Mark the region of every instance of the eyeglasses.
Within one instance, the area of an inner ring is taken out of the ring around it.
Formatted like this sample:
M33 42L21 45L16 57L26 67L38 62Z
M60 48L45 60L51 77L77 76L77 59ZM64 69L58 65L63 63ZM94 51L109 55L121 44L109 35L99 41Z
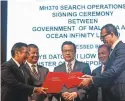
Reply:
M67 52L71 53L75 52L72 50L63 50L64 53L68 53Z
M106 36L111 35L109 33L103 36L99 36L101 37L99 38L103 40Z

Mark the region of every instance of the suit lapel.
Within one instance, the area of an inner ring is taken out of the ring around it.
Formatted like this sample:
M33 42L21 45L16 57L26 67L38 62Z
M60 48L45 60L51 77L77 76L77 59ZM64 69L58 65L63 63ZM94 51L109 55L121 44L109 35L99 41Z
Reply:
M30 72L32 75L32 72L30 67L26 62L25 66L26 64L26 67Z
M116 45L111 54L109 57L108 61L105 67L105 70L111 67L109 65L114 62L111 61L113 61L115 57L115 53L117 49L117 47L118 47L121 42L122 44L122 41L118 41L120 42Z
M67 72L66 67L65 61L61 66L60 71L65 72Z
M76 60L73 68L73 72L76 71L80 72L79 71L81 72L81 69L77 60Z
M116 50L120 43L122 43L120 40L118 43L112 51L111 55L108 57L111 58L114 56Z
M100 74L102 69L102 64L98 69L98 73Z
M12 67L14 71L18 78L19 77L22 81L26 82L25 81L24 75L15 62L11 59L10 62L12 63Z
M29 65L26 63L26 68L28 68L32 76L37 79L40 79L40 72L37 64L38 76L38 78L35 77Z
M37 65L38 74L38 78L37 78L39 81L41 74L42 76L42 72L40 72L40 70L39 65Z
M46 75L44 71L45 70L41 70L43 69L41 66L40 68L38 64L37 66L39 79L40 80L44 81Z

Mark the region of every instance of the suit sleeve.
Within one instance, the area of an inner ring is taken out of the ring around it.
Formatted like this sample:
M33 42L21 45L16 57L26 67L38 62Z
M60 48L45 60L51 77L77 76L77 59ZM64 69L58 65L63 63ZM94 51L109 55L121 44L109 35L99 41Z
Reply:
M125 48L119 48L121 49L117 49L115 53L115 57L116 56L112 66L107 68L110 68L108 69L101 74L97 76L95 76L93 77L93 81L95 86L99 86L104 84L106 80L111 80L118 77L125 69Z
M86 94L87 93L85 89L80 88L76 91L78 95L79 96L75 99L82 100L85 98Z
M8 65L3 65L1 68L1 76L2 74L1 78L4 83L5 81L5 84L9 87L11 87L26 91L27 91L31 94L33 91L34 87L27 85L18 81L14 75L11 67L7 66Z

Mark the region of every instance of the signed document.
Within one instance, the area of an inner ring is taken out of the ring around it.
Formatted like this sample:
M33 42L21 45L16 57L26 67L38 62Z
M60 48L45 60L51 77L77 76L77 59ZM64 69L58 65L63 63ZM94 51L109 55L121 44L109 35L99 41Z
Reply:
M47 93L60 93L62 89L62 88L64 85L68 88L70 88L78 86L82 80L81 79L77 79L79 78L84 74L81 72L73 72L69 73L63 72L49 72L42 86L43 87L48 88Z

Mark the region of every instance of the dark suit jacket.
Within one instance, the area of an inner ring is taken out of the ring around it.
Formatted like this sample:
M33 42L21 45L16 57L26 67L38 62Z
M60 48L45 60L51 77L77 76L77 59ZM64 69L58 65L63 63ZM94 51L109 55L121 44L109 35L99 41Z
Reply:
M12 59L10 60L9 61L2 64L1 69L1 101L28 101L28 95L32 94L34 87L32 86L27 85L28 79L30 78L25 71L23 67L22 70L23 68L23 74L22 72L14 61Z
M101 74L101 72L102 66L100 66L98 67L92 71L92 76L95 76Z
M80 62L76 60L75 64L74 65L73 71L71 72L83 72L85 74L89 74L90 76L91 72L89 65L86 63ZM63 87L62 91L65 92L77 92L78 96L75 100L78 101L83 101L83 99L85 99L86 94L86 90L82 89L76 87L68 89L69 88ZM65 63L62 64L54 68L54 72L66 72L66 68ZM59 96L57 98L59 101Z
M92 86L89 91L88 94L89 92L88 97L88 101L98 101L98 87L96 87ZM101 74L101 72L102 66L100 66L98 67L92 71L92 76L96 76L100 74ZM101 96L100 97L99 95L100 99L102 99ZM102 93L101 91L100 93Z
M107 99L108 97L109 101L121 101L125 100L125 45L124 43L120 41L113 50L111 55L110 56L108 61L105 67L105 71L101 74L97 76L96 75L93 79L95 87L96 86L102 86L105 90L107 93L106 92L107 96Z
M49 69L39 65L37 65L38 75L39 75L39 79L36 79L34 75L31 70L31 69L27 63L25 65L26 67L29 71L32 76L32 78L35 78L33 80L29 82L30 85L40 87L44 81L49 71ZM46 95L42 95L34 94L33 95L32 99L35 99L35 101L43 101L46 97Z

